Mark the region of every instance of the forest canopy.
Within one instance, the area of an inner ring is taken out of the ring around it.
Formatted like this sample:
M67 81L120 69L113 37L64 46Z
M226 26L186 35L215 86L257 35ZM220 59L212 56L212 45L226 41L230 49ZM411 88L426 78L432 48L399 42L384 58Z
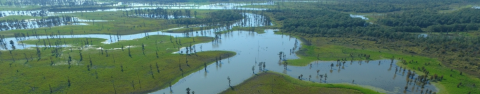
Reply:
M478 23L480 23L480 10L476 9L467 8L450 13L441 13L429 11L422 10L414 11L409 11L401 13L393 14L387 14L386 17L387 18L379 19L378 22L384 25L390 26L401 27L406 27L413 28L411 27L429 28L430 31L437 32L452 32L459 31L478 30ZM420 32L418 31L404 31L407 32Z
M332 10L348 12L366 13L370 13L374 12L378 13L393 12L397 11L418 10L426 9L431 10L446 10L451 9L449 5L463 3L473 2L477 2L477 0L339 0L335 2L326 2L328 1L318 2L321 3L316 6Z
M325 32L331 29L336 29L350 27L362 27L368 24L364 21L364 20L356 18L352 18L347 14L325 10L305 10L301 9L297 10L297 9L292 10L286 9L288 10L279 10L271 11L275 16L276 19L283 21L283 27L282 29L287 32L293 32L312 33L316 33Z

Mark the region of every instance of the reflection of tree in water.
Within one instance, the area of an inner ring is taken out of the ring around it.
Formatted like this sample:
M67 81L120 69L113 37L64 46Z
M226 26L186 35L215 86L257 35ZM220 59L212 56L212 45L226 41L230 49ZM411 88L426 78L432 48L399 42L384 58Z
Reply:
M98 3L97 1L89 0L8 0L10 1L0 2L0 5L13 6L21 6L32 5L49 6L68 6L85 5L97 5Z
M66 25L70 24L73 22L78 22L78 18L73 17L69 16L53 16L51 17L45 18L37 20L16 20L18 19L12 20L6 20L0 21L0 31L14 30L19 29L29 29L45 27L49 27ZM26 34L20 33L15 33L18 34L17 37L22 36L22 37L26 37Z
M49 16L49 14L48 16L49 12L45 10L40 10L38 11L0 11L0 17L3 17L16 15L27 16L38 17L42 17Z
M384 67L385 71L379 70L374 70L372 71L384 72L388 72L388 74L394 74L391 80L395 80L398 74L406 79L396 79L403 83L403 80L407 84L403 84L405 88L401 87L405 93L426 94L433 94L437 91L432 87L430 82L434 82L441 81L444 77L436 74L429 74L428 70L423 67L414 68L416 70L406 69L405 67L395 66L390 62L390 65L381 64L384 61L378 61L380 67ZM339 59L336 61L332 61L335 63L318 63L318 61L315 61L316 64L321 64L321 65L314 67L312 63L304 67L307 70L311 70L316 72L316 77L313 78L318 80L312 80L310 76L315 74L308 73L305 75L309 75L309 81L312 81L322 83L326 83L328 76L328 72L333 75L335 80L332 82L337 83L340 79L340 82L344 82L343 78L338 78L339 75L342 75L340 71L345 70L349 70L346 63L347 59ZM355 66L368 66L372 68L376 67L377 63L368 63L371 61L367 60L363 61L364 60L356 61L357 65L353 64L352 60L349 65L351 66L351 70L352 68L356 70ZM364 84L366 80L358 79L353 77L349 80L353 84ZM330 71L326 71L327 73L320 75L321 69L315 67L319 67L322 66ZM399 60L401 64L404 61L408 63L419 63L416 61L408 61L400 59ZM372 81L383 81L389 79L379 78L374 77L377 79ZM415 73L415 70L426 74L419 75ZM369 55L354 55L356 56L365 58ZM397 92L388 90L387 92L392 93L402 93L402 91ZM299 80L304 78L301 73L299 77L297 74ZM460 87L464 85L460 83L457 85ZM337 70L337 75L332 71ZM377 75L376 73L371 76ZM424 63L427 65L430 63ZM337 67L334 70L333 67ZM392 61L393 63L397 61ZM389 60L385 60L386 61L391 61ZM374 66L370 65L374 64ZM327 68L330 67L330 69ZM366 77L369 78L371 77Z

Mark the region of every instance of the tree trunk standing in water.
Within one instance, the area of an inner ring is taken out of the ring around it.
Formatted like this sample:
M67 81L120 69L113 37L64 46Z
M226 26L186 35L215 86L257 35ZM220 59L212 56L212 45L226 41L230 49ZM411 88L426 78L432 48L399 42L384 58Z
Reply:
M205 62L204 65L204 69L206 73L207 69L205 68L207 68L207 64Z
M231 80L229 76L228 75L227 79L229 83L230 88L231 86Z
M12 50L15 50L16 49L13 41L11 40L10 39L10 43L12 46Z
M266 66L264 61L263 63L263 70L266 71L265 68Z
M169 83L170 91L172 91L172 87L171 82Z

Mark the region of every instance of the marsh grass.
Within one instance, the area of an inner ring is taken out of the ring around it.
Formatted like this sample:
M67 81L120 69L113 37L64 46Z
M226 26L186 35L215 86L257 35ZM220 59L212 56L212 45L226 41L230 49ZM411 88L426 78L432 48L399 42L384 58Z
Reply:
M21 16L15 15L17 16L12 16L0 17L0 20L15 20L13 19L21 20L26 19L24 20L31 19L40 19L43 17L35 17L31 16L19 15Z
M438 88L440 94L461 94L470 92L473 93L480 93L480 87L472 85L480 83L480 79L470 75L464 73L460 76L460 71L453 69L447 67L438 60L440 59L421 56L403 51L399 51L394 49L387 49L379 44L377 44L373 41L352 38L326 37L297 37L299 38L303 38L302 48L296 53L301 59L287 60L288 64L294 66L305 66L313 62L318 60L327 61L334 61L343 59L347 61L354 60L368 60L389 59L393 58L399 62L392 62L398 65L414 71L420 75L426 75L425 71L419 70L419 68L424 67L429 72L428 77L429 78L434 75L443 76L443 80L432 80L432 84ZM370 55L370 58L363 57L362 54ZM354 58L351 58L350 54L353 54ZM463 83L458 87L456 86L460 83ZM416 49L412 49L410 50L416 51Z
M228 89L221 94L312 94L316 93L329 94L379 94L378 92L359 86L348 84L328 84L309 82L296 79L284 74L277 73L273 72L264 72L266 73L261 73L253 77L248 79L244 82L234 87L234 89Z
M82 22L89 25L71 25L55 27L50 27L31 29L16 30L4 31L0 32L0 34L4 35L7 37L13 37L14 33L32 33L36 32L36 34L41 35L49 35L53 34L60 35L68 35L91 34L103 34L122 35L149 32L164 30L177 27L182 27L187 25L179 24L173 24L167 20L163 19L155 19L138 17L130 16L126 16L125 17L126 13L121 11L117 11L113 12L79 12L67 14L57 14L60 15L73 16L82 19L90 21L88 22ZM201 19L208 15L207 13L218 10L192 10L192 12L197 11L197 19ZM100 20L106 21L107 22L98 21Z
M178 48L193 44L211 41L214 38L204 37L195 37L195 43L192 38L174 38L173 42L178 39L182 42L174 46L170 40L170 36L148 36L144 38L118 42L110 44L99 44L105 39L91 39L95 41L93 46L79 50L82 47L69 47L60 49L62 55L58 57L51 56L55 48L46 47L41 49L42 58L37 60L36 50L16 50L12 51L15 62L10 58L11 56L8 51L1 51L0 57L2 57L0 61L0 83L6 87L0 87L3 93L50 93L51 90L54 93L144 93L168 87L169 83L174 84L181 78L195 71L200 70L204 67L204 63L209 64L215 61L215 57L220 57L227 58L235 55L235 52L221 51L217 51L199 52L195 54L188 55L182 54L172 54L172 52L178 51ZM76 39L63 39L74 45L79 45L84 38ZM34 43L38 40L29 40L24 43ZM130 46L131 58L128 54L128 50L127 46ZM145 54L143 54L142 45L144 45L145 50ZM81 62L80 51L84 59ZM23 53L26 53L27 59L25 59ZM118 49L124 46L124 50ZM160 54L157 59L156 53ZM188 65L185 61L188 60ZM180 71L180 66L183 71Z

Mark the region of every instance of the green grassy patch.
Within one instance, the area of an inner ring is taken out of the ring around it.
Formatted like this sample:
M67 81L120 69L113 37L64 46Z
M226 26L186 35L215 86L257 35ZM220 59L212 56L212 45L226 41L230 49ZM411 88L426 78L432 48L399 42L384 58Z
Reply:
M407 54L403 52L389 49L385 49L377 46L374 42L351 38L339 38L333 37L329 38L323 37L299 37L303 42L301 50L296 53L301 58L287 61L289 65L298 66L304 66L309 64L314 61L319 60L327 61L344 60L350 61L351 60L367 60L390 59L394 58L399 61L395 64L405 67L414 71L420 75L426 75L440 91L436 93L449 94L453 94L476 93L480 93L480 87L473 85L476 83L480 83L480 79L465 73L461 75L460 71L449 68L443 65L438 59L415 55L416 54ZM429 78L435 75L441 76L445 77L441 80L436 79L434 80ZM419 69L424 67L426 71ZM365 56L371 56L368 58Z
M203 68L205 64L209 64L214 62L216 57L228 58L235 55L235 52L221 51L215 51L201 52L189 55L181 54L172 54L172 52L176 52L179 48L188 46L193 44L211 41L214 38L206 37L182 38L175 38L168 36L158 36L156 35L143 38L125 41L121 41L110 44L99 44L103 39L88 39L93 41L93 46L87 47L70 47L58 49L54 47L50 47L40 48L38 54L36 49L31 50L27 49L23 50L4 51L0 51L0 84L7 87L0 87L3 93L66 93L70 92L81 93L145 93L168 87L170 83L174 84L184 76ZM66 44L79 45L85 43L87 39L81 38L74 39L60 39L62 41L69 42ZM38 43L38 40L28 40L27 43ZM61 41L58 39L49 39L51 41ZM59 55L54 55L57 51Z
M169 29L182 26L186 26L181 24L172 24L169 20L161 19L154 19L138 17L125 16L127 13L120 11L114 12L80 12L68 14L63 14L61 15L72 16L77 17L81 19L90 20L90 22L85 22L89 25L71 25L58 27L54 27L50 28L50 27L31 29L19 30L14 30L4 31L0 32L1 35L5 35L7 37L13 37L14 33L31 33L35 32L39 35L49 35L53 34L60 35L67 35L90 34L117 34L121 35L148 32L163 30ZM197 19L201 19L205 17L208 13L214 11L218 10L192 10L192 12L197 11ZM104 20L107 22L98 21L100 20Z
M12 20L16 19L16 20L31 19L40 19L43 17L37 17L29 16L25 16L19 15L21 16L15 15L17 16L12 16L0 17L0 20Z
M239 85L232 87L235 89L229 89L221 93L224 94L254 94L258 93L263 94L314 94L316 93L335 94L378 94L378 92L359 86L348 84L324 84L304 81L290 77L290 76L278 73L270 72L265 72L267 73L262 73L247 80Z
M0 9L3 11L18 11L33 10L39 9L42 7L40 6L0 6Z
M67 45L75 46L79 47L83 46L87 44L87 41L90 45L90 43L94 45L97 44L102 44L102 42L106 41L106 39L94 38L68 38L66 39L48 39L30 40L22 41L22 43L30 44L43 45L45 47L49 47L47 46L53 44L57 43Z

